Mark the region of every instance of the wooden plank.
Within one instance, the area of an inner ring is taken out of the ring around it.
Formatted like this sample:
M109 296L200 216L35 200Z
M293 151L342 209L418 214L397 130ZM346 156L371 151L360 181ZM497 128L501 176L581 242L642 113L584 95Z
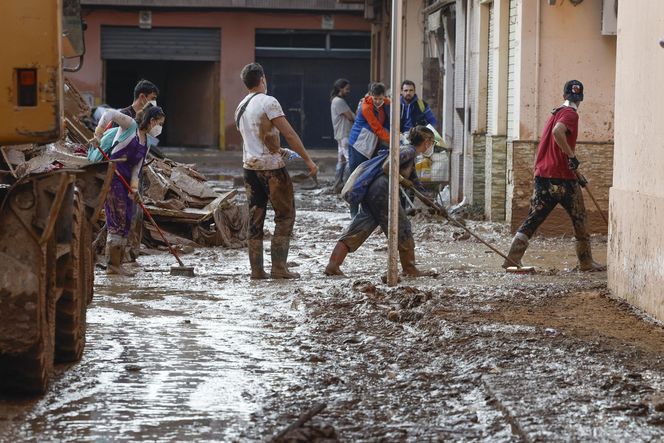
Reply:
M9 168L11 173L14 177L15 178L17 178L17 176L12 166L11 162L10 162L4 149L5 148L4 146L0 146L0 151L2 154L2 156L7 164Z
M67 189L73 180L73 176L68 173L62 173L59 187L50 209L46 227L42 233L39 243L43 245L46 243L52 234L58 214L61 208Z

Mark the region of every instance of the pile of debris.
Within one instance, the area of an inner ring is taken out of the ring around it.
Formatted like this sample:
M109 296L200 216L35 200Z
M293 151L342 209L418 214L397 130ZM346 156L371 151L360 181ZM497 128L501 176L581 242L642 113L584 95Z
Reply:
M246 245L248 222L248 211L245 205L237 205L234 200L238 191L233 190L220 194L211 187L204 176L194 169L193 165L182 164L166 159L151 158L144 168L143 198L147 208L160 226L164 229L168 240L176 244L188 246L221 246L229 248L240 248ZM144 241L151 245L162 244L162 239L150 223L145 223Z
M168 240L175 245L194 247L207 246L221 246L231 248L245 247L248 227L248 213L246 207L235 202L237 191L217 192L208 182L204 176L195 170L194 165L181 164L168 159L160 159L149 154L143 169L143 184L142 193L144 204L164 231ZM87 141L93 137L95 123L90 108L74 85L66 80L64 101L67 136L57 142L44 145L23 145L0 147L1 154L15 178L65 167L77 168L89 164L87 157ZM143 243L151 247L164 246L163 241L146 217L144 221Z

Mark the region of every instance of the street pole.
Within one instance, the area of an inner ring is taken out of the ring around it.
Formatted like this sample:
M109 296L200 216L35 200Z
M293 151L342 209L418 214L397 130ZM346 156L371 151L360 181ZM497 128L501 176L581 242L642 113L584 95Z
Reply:
M390 123L389 191L388 248L388 263L387 282L388 286L395 286L398 282L398 216L400 204L399 197L399 164L400 112L400 93L402 58L402 0L392 0L391 27L391 79L392 101Z

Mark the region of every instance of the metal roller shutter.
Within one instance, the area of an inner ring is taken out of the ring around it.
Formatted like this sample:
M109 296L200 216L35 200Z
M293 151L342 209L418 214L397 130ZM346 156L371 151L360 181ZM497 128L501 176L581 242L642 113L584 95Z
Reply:
M210 28L162 28L142 29L135 27L102 26L101 33L101 55L103 59L146 60L197 61L220 61L220 42L221 36L220 29Z

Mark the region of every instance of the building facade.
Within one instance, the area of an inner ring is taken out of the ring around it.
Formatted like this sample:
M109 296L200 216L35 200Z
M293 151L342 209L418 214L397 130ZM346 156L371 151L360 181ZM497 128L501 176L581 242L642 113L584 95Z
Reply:
M404 41L406 57L403 75L422 81L421 96L428 101L439 117L440 128L452 150L450 187L453 202L465 200L488 220L506 221L514 231L527 214L533 181L533 164L542 129L551 109L562 103L562 89L566 80L577 79L584 83L586 92L580 111L580 130L577 147L583 170L590 182L595 196L604 212L608 211L608 190L612 183L615 67L616 49L614 0L410 0L404 3ZM389 82L389 16L380 3L366 0L365 7L372 7L372 75ZM557 208L540 230L541 234L556 235L573 232L564 210ZM597 209L586 198L591 232L607 233L607 227ZM420 47L420 60L413 56L416 46Z
M627 3L622 1L618 14L618 28L615 106L615 146L613 184L610 193L610 224L608 258L608 283L612 294L637 306L660 320L664 320L664 305L662 291L664 284L664 235L660 229L664 213L664 127L656 122L664 101L664 85L654 78L664 70L664 2L657 0L635 0L630 2L630 8L621 7Z
M161 141L166 146L221 147L225 149L239 149L241 141L233 120L234 109L246 93L239 76L242 66L256 60L264 65L268 81L268 92L279 99L288 118L308 147L335 147L329 113L329 93L335 78L347 77L355 87L348 102L356 102L363 94L369 79L370 55L370 26L363 18L363 6L341 4L334 0L240 0L81 0L86 24L86 60L82 70L69 76L94 106L104 103L114 107L125 107L131 103L133 85L141 78L152 80L160 89L159 103L166 109L167 121Z

